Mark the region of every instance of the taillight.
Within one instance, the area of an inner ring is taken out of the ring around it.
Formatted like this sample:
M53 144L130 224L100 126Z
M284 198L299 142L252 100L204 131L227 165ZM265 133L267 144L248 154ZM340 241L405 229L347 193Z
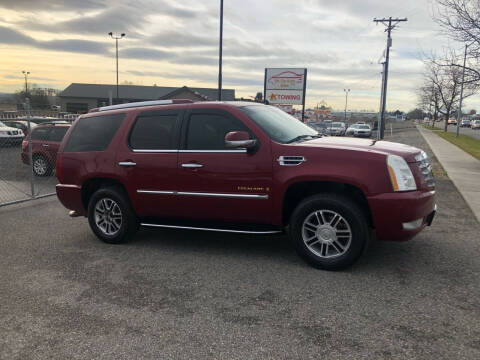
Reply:
M62 155L63 154L59 153L57 155L56 173L57 178L61 184L62 182Z

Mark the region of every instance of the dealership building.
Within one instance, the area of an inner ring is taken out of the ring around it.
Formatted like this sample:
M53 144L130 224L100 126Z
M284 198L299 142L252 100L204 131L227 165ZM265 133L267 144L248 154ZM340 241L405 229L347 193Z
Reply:
M98 84L72 83L63 91L59 95L61 110L73 113L86 113L90 109L102 106L109 105L111 100L114 104L142 101L155 100L178 99L189 99L195 101L213 101L218 100L218 89L214 88L174 87L152 86L124 85L118 85L118 92L119 95L117 100L117 85ZM231 101L235 100L235 90L231 89L222 89L222 101Z

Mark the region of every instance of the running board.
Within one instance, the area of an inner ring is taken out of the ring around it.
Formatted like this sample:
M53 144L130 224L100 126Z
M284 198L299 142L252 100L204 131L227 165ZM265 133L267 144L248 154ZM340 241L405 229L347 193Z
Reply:
M283 232L280 230L244 230L228 229L218 228L196 227L189 226L171 225L159 224L145 223L141 223L141 226L151 227L170 228L189 230L198 230L203 231L222 232L230 233L249 234L258 234L262 235L273 234L278 234Z

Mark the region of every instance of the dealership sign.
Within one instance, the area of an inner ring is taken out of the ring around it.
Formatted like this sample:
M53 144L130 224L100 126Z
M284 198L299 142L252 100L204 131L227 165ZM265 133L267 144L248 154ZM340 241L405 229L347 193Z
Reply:
M264 88L265 100L269 102L267 103L274 104L304 105L305 96L306 80L307 69L303 68L265 68L265 75Z

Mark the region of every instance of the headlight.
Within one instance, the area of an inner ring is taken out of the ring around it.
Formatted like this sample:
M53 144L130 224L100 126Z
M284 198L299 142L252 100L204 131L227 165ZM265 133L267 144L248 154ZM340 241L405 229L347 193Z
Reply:
M406 161L402 157L395 155L387 155L387 164L388 170L394 191L409 191L417 189L414 177Z

